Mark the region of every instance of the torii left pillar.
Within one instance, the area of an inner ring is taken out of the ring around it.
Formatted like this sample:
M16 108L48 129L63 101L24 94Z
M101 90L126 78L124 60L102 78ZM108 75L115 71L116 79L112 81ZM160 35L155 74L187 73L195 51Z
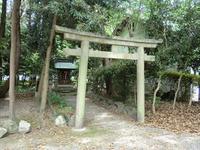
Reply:
M85 99L86 91L87 73L88 67L89 49L89 41L85 41L87 40L81 42L81 49L80 64L79 68L78 85L77 93L76 110L75 127L75 128L80 129L83 127L84 118L85 114Z

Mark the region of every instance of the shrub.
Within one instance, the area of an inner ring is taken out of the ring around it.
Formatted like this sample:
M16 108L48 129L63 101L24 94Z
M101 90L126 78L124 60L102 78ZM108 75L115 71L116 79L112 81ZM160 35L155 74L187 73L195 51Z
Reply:
M52 105L57 105L61 108L63 108L67 106L67 104L65 100L56 92L52 92L48 94L48 100L51 106Z

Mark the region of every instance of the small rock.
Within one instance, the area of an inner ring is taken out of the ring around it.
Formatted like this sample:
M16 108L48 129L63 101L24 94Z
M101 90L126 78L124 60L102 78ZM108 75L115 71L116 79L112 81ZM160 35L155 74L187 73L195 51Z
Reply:
M69 118L68 123L69 128L70 127L74 127L75 125L75 115L73 115Z
M66 124L66 120L65 120L64 116L60 115L55 119L55 125L58 126L65 126Z
M21 133L27 133L31 131L31 124L24 120L22 120L19 122L19 126L18 131Z
M18 126L16 122L9 119L8 119L1 121L0 124L3 128L7 129L7 132L10 133L16 133L18 129Z
M1 138L7 133L7 129L0 127L0 138Z

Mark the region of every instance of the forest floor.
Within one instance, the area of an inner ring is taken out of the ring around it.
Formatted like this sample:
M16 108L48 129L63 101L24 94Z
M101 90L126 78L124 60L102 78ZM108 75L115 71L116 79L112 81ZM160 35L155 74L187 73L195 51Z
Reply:
M161 101L159 105L160 106L157 106L156 114L152 114L151 107L151 105L146 105L146 110L147 110L146 114L148 114L146 117L146 124L156 127L158 127L166 129L172 131L176 133L181 133L185 132L192 133L200 135L200 104L199 102L195 102L191 105L193 106L188 107L188 103L184 102L180 102L176 103L176 105L175 109L172 108L173 102L165 102Z
M56 149L61 150L86 150L90 149L95 150L97 149L102 150L133 150L131 149L165 150L169 149L170 150L174 149L181 150L187 150L189 149L196 150L200 149L200 136L194 134L186 133L177 133L161 129L148 126L142 126L138 124L128 117L122 116L124 115L115 114L104 108L95 104L88 98L86 102L86 118L85 122L86 130L79 132L72 129L68 127L57 127L55 126L50 114L51 114L50 110L47 111L46 117L44 121L45 123L45 127L41 129L38 129L37 119L38 117L38 108L36 102L30 98L25 99L16 101L16 110L18 119L23 119L29 121L32 125L32 130L30 133L22 135L23 134L12 134L0 139L0 149L4 150L14 150L45 149L52 150ZM8 114L8 101L0 101L0 118L6 118ZM75 106L75 96L66 96L66 101L67 99L69 105Z

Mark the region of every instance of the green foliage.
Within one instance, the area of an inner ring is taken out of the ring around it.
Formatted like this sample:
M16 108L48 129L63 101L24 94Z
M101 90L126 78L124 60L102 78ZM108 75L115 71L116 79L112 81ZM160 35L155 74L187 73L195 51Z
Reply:
M67 117L68 113L70 115L74 113L74 109L71 107L67 106L63 107L56 106L54 107L56 112L56 116L61 115L65 116L67 119L68 115Z
M90 75L89 81L90 81L94 91L96 92L100 92L103 90L105 90L105 80L109 79L112 80L113 87L112 87L114 92L112 96L117 100L126 101L131 93L133 92L133 87L135 80L136 70L135 65L133 61L117 61L112 65L108 66L99 68L92 72L91 71L92 75Z
M117 61L111 65L109 66L99 68L95 70L95 73L97 77L100 76L104 75L107 76L112 76L117 75L121 73L125 73L124 74L128 72L130 73L134 73L135 67L134 68L135 64L133 61L121 60L123 61Z
M53 109L54 113L55 116L62 115L66 117L66 119L73 114L74 114L74 109L72 107L68 106L67 102L65 101L63 97L61 97L59 93L55 92L50 92L52 93L48 93L48 101L51 106L52 106L51 108Z
M188 81L188 82L192 82L192 81L200 83L200 75L188 74L190 73L177 72L173 71L175 72L169 71L165 71L167 72L162 72L160 73L164 79L164 77L166 77L174 79L178 79L181 75L182 77L182 79Z
M59 59L64 58L65 58L64 51L65 48L67 48L71 47L71 44L65 40L62 39L64 38L60 37L62 36L56 35L55 40L55 49L53 57L54 60L58 58L61 58Z
M5 82L6 81L0 81L0 86L2 86Z
M199 81L199 76L192 75L180 72L187 72L190 67L199 72L200 56L200 10L200 2L196 0L142 0L144 1L136 0L132 1L128 0L70 0L29 0L22 2L21 29L21 44L20 67L20 73L31 75L40 73L48 45L53 15L58 15L58 20L56 24L83 31L88 31L111 36L117 25L121 23L125 18L129 17L134 28L141 21L145 26L147 37L156 39L160 38L164 40L163 44L159 44L158 48L154 50L145 50L147 54L156 55L156 63L151 62L145 64L145 76L155 78L159 75L158 71L163 73L163 77L167 77L176 80L179 76L183 74L183 79L188 82ZM105 90L105 81L111 78L113 85L114 95L120 99L126 99L133 91L133 86L135 82L136 68L136 64L132 61L116 61L110 66L104 66L101 59L89 59L89 83L96 90ZM4 74L8 74L9 55L10 45L10 10L7 14L6 37L0 40L0 52L3 59L3 70ZM53 65L55 59L66 58L63 54L63 49L67 47L73 48L80 45L80 42L64 41L62 35L56 35L54 45L54 49L51 58L51 69ZM105 46L97 44L91 43L90 48L106 51L110 51L110 46ZM177 72L165 72L169 68L177 68ZM52 69L50 72L55 75L56 71ZM56 95L54 92L55 99L60 99ZM75 59L73 56L69 59ZM74 76L77 77L77 71Z
M5 55L5 51L2 51L6 49L7 49L8 45L8 41L7 43L8 39L4 38L2 38L0 42L0 51L3 55L3 52Z
M33 53L27 52L31 54L30 55L24 58L22 59L24 59L23 63L24 69L26 71L23 71L27 73L25 74L31 74L29 75L34 74L39 74L39 73L41 69L41 61L40 56L38 52Z
M63 108L67 106L67 104L65 100L61 97L59 93L54 92L50 92L49 94L48 92L48 100L51 106L52 105L56 105L60 108Z
M161 97L157 96L156 95L155 105L158 106L160 105L161 101ZM154 97L152 96L154 95L148 95L146 100L151 101L152 104L152 102Z
M16 88L16 92L19 93L24 93L35 92L35 88L34 87L30 87L18 85Z
M155 105L158 106L159 106L160 102L161 102L161 98L157 96L156 95L156 100Z

